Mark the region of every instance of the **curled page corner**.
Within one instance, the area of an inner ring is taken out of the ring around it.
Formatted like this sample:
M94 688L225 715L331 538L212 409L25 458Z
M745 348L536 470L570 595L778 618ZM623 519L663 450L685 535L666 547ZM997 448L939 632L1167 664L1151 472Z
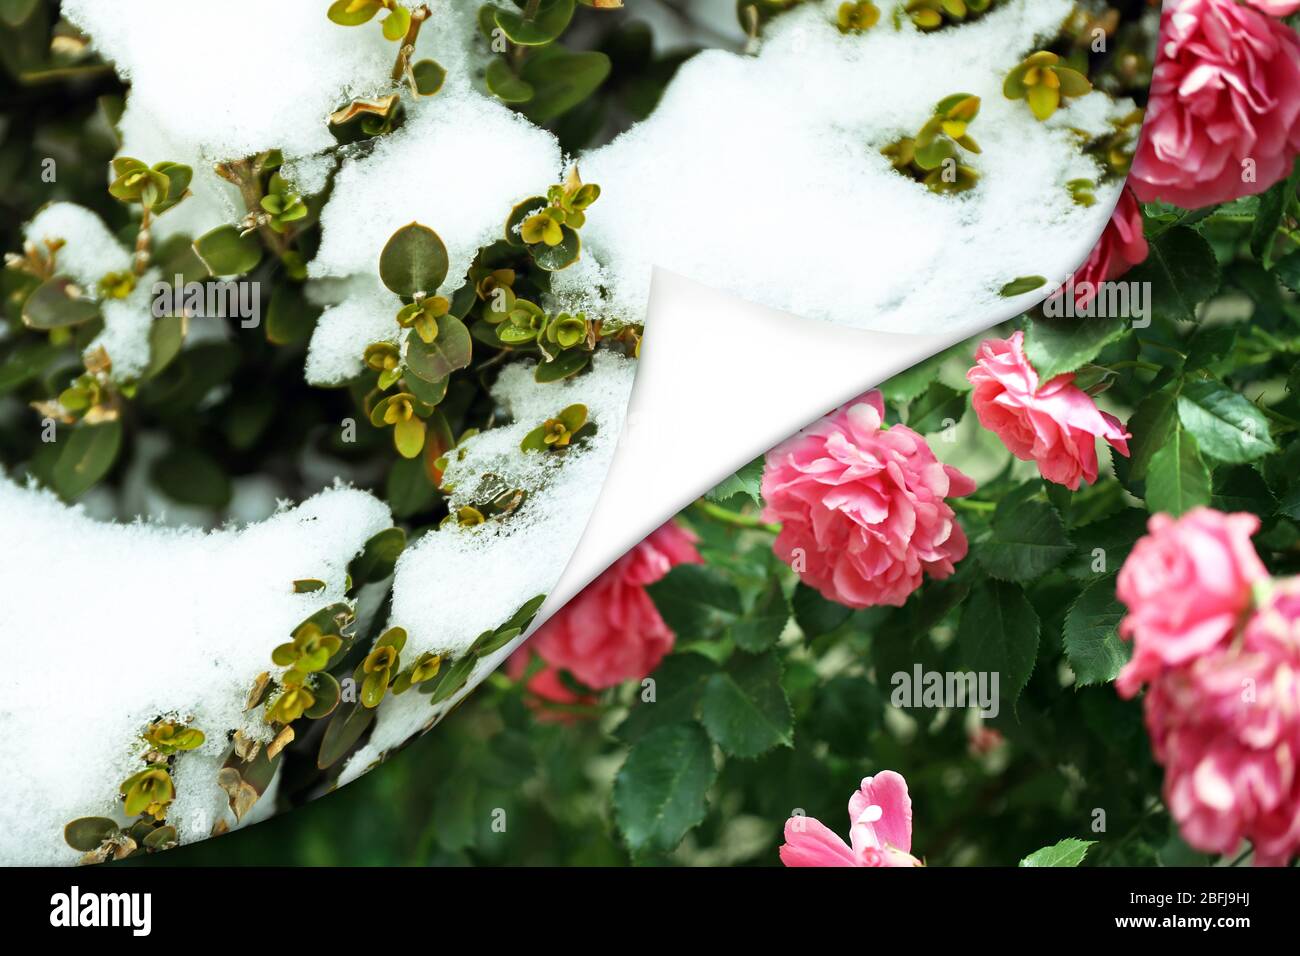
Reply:
M629 404L626 424L596 504L577 549L537 617L537 627L614 561L703 492L780 440L868 388L964 338L970 330L937 334L912 334L864 330L801 317L756 304L658 267L654 274L647 317L647 335Z

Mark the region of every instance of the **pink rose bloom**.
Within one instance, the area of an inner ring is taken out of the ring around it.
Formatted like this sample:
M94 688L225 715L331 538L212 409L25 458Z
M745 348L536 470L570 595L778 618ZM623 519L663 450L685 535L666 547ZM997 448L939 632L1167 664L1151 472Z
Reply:
M1122 191L1112 216L1085 262L1072 276L1076 308L1085 310L1095 297L1102 282L1118 278L1146 259L1149 249L1144 234L1141 210L1131 190L1126 187ZM1066 286L1062 286L1053 295L1065 294Z
M911 803L905 779L894 771L884 771L872 777L865 777L849 802L851 844L847 844L837 835L814 818L795 816L786 821L784 832L785 842L779 849L780 858L786 867L890 867L921 866L921 862L911 855L912 817Z
M1226 514L1200 506L1176 520L1165 514L1152 515L1148 523L1149 534L1139 539L1117 577L1117 595L1130 611L1120 624L1120 635L1134 640L1134 654L1117 679L1116 687L1124 697L1132 697L1142 685L1168 668L1179 666L1226 641L1251 605L1253 585L1269 577L1249 539L1259 526L1258 518L1248 513Z
M1150 99L1129 182L1140 201L1162 200L1187 208L1204 207L1262 191L1289 173L1300 147L1300 39L1290 27L1232 0L1165 0L1159 52L1150 89ZM1244 181L1247 160L1254 160L1253 176ZM1294 8L1294 4L1268 3L1274 8Z
M666 625L644 587L661 579L677 564L701 562L693 534L670 521L656 530L616 562L543 625L528 643L550 666L568 671L588 688L604 689L631 679L639 680L653 671L674 643L675 635Z
M1252 841L1255 865L1283 865L1300 850L1300 772L1295 759L1300 752L1300 580L1293 579L1280 587L1247 625L1240 641L1216 649L1156 679L1144 700L1146 721L1156 758L1165 768L1164 800L1188 844L1207 853L1233 854L1245 839Z
M1279 17L1288 16L1300 9L1300 0L1243 0L1246 4L1272 16Z
M1038 375L1023 351L1023 332L1017 331L1008 340L988 339L982 342L976 354L976 364L966 375L974 387L971 402L982 426L994 432L1018 459L1035 461L1043 478L1077 491L1081 481L1095 482L1098 474L1096 438L1103 438L1125 456L1129 455L1126 440L1130 437L1115 417L1099 410L1089 395L1074 385L1074 373L1063 373L1040 387Z
M762 483L764 520L781 522L782 528L774 544L774 552L826 598L857 609L884 604L902 606L926 574L944 579L967 552L967 539L945 498L968 495L976 484L956 469L939 462L921 435L904 426L883 427L884 407L880 392L873 391L838 410L768 453Z

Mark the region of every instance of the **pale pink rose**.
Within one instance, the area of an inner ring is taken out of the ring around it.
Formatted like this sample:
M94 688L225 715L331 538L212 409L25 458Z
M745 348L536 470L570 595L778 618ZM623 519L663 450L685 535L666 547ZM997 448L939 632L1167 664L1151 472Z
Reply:
M1095 439L1103 438L1122 454L1128 456L1127 440L1130 436L1115 417L1099 410L1090 395L1074 385L1074 373L1063 373L1040 386L1038 375L1024 353L1022 331L1016 331L1008 340L985 339L976 353L976 364L966 375L974 387L970 401L982 426L994 432L1018 459L1035 461L1043 478L1077 491L1081 481L1095 482L1099 473Z
M1141 201L1163 200L1185 208L1197 208L1260 192L1290 173L1300 146L1300 39L1289 26L1231 0L1166 0L1149 103L1128 183Z
M1129 612L1120 625L1120 635L1134 640L1134 654L1117 679L1116 687L1124 697L1132 697L1143 683L1153 679L1166 668L1178 666L1227 641L1251 606L1253 586L1269 577L1249 540L1259 526L1259 519L1248 513L1227 514L1200 506L1176 520L1165 514L1152 515L1148 523L1149 534L1139 539L1117 576L1117 595Z
M894 771L884 771L874 776L865 778L849 800L850 845L816 819L797 815L787 820L784 829L785 842L779 849L780 858L786 867L888 867L921 866L921 862L911 855L912 809L905 779Z
M695 535L670 521L656 530L593 581L540 628L527 644L551 666L568 671L583 684L594 689L604 689L631 679L639 680L652 672L674 644L675 635L666 625L644 587L663 578L674 565L701 562L695 547Z
M1300 10L1300 0L1243 0L1246 4L1272 16L1279 17L1286 17Z
M1300 850L1300 770L1295 759L1300 752L1300 581L1293 579L1281 586L1249 622L1238 641L1218 647L1155 679L1144 699L1146 721L1156 758L1165 768L1164 800L1188 844L1207 853L1235 853L1245 839L1252 842L1256 865L1283 865Z
M926 574L941 579L954 572L954 563L967 555L967 539L945 498L971 494L975 483L953 467L940 463L921 435L904 426L883 427L884 404L879 392L873 391L841 408L768 453L762 483L765 521L779 521L783 527L774 544L774 552L826 598L857 609L882 604L902 606Z
M1083 264L1072 276L1075 307L1084 311L1095 297L1102 282L1116 279L1147 258L1149 248L1144 234L1141 210L1130 189L1126 187L1122 191L1111 217L1096 244ZM1065 294L1067 286L1063 285L1053 296Z

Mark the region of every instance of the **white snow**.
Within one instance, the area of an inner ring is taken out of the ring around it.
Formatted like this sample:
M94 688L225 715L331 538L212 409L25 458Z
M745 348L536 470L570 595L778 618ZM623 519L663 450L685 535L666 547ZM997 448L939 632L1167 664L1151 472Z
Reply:
M159 715L176 715L204 731L207 740L200 749L177 756L177 796L167 817L187 843L207 836L218 819L232 820L215 779L234 729L264 736L260 710L244 714L244 700L257 674L271 669L270 654L308 614L342 597L347 563L368 538L392 523L385 505L364 492L343 488L330 489L257 525L213 532L97 522L47 493L0 479L0 592L6 612L0 618L0 643L8 663L0 679L0 764L10 769L0 780L0 802L9 809L0 836L0 863L69 864L80 856L62 842L63 825L85 815L119 816L118 784L142 766L140 734ZM293 594L291 581L307 577L324 580L328 589L316 594Z
M44 207L25 227L24 238L43 250L46 240L61 239L66 243L56 253L56 273L73 279L92 297L99 297L98 282L109 273L131 272L131 254L108 229L95 212L70 202L55 202ZM124 381L138 377L148 366L150 357L149 332L152 325L152 288L159 275L155 270L138 278L132 290L125 299L104 299L99 303L105 329L87 346L87 352L103 347L111 359L113 378Z
M444 293L459 288L478 249L502 237L504 224L513 206L527 197L542 194L560 178L562 164L558 143L550 133L535 126L494 99L448 80L448 87L427 101L411 104L405 126L383 138L370 155L345 162L321 217L322 243L308 270L313 277L377 274L379 255L392 233L413 220L435 230L448 248L449 268Z
M239 159L268 149L282 149L287 157L304 156L335 145L328 128L328 115L352 99L388 93L398 44L383 38L378 19L357 27L343 27L328 20L323 0L133 0L128 9L102 0L64 0L62 14L91 37L94 46L132 84L129 98L133 108L146 115L164 139L215 161ZM470 4L433 3L433 13L422 29L416 57L432 56L450 70L464 71L468 61L466 39L470 27Z
M616 312L635 320L644 308L653 264L734 292L748 299L801 315L885 331L954 331L1009 315L1035 298L1010 303L997 292L1007 281L1022 275L1062 276L1083 259L1108 217L1117 187L1102 188L1093 208L1073 205L1064 183L1098 173L1062 120L1038 123L1023 102L1006 100L1000 92L1004 75L1055 33L1071 8L1070 0L1013 0L977 21L926 35L906 23L894 31L887 7L878 27L861 35L842 36L832 23L836 2L809 3L770 21L758 56L707 51L684 64L651 118L579 160L584 180L601 184L602 197L589 211L583 242L612 273ZM893 171L879 150L903 135L915 135L940 99L957 91L979 95L983 107L969 130L984 151L972 161L983 177L975 190L959 196L939 196ZM1096 117L1109 102L1096 92L1078 114Z
M450 508L473 503L481 476L498 475L511 487L529 491L524 503L514 514L470 528L452 525L427 533L402 554L396 567L390 625L402 625L409 634L402 660L409 662L428 650L457 658L482 632L499 626L529 599L549 592L570 558L590 516L622 430L636 363L614 353L604 351L595 355L591 371L560 383L536 384L531 363L517 363L502 370L492 396L509 412L512 421L471 438L452 454L443 485L452 487ZM340 782L353 779L388 751L445 713L518 645L522 636L478 663L465 689L434 707L427 696L414 692L385 698L368 744L350 758ZM575 402L586 405L597 434L563 454L519 451L519 443L528 432Z
M396 317L402 301L377 282L354 283L354 289L342 301L329 306L322 312L311 340L305 366L306 380L312 385L331 386L342 384L362 372L364 351L367 345L379 342L389 342L399 347L408 333L397 324Z
M56 272L72 279L91 295L96 295L98 282L108 273L131 271L131 254L116 238L98 215L88 208L69 202L54 202L43 207L24 229L24 239L44 251L47 240L64 240L65 244L56 254Z
M104 330L88 345L87 352L102 346L112 360L112 374L115 379L130 380L141 376L149 366L151 352L149 338L154 319L152 314L153 286L161 274L156 270L151 270L138 279L131 293L124 299L106 299L101 302L100 310L104 320Z

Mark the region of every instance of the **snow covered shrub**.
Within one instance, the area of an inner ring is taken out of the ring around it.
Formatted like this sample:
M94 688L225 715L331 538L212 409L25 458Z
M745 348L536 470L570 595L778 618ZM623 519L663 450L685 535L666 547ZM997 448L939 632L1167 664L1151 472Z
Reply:
M850 325L899 330L926 314L941 331L1012 316L1082 260L1117 198L1143 81L1143 26L1060 0L697 3L599 0L139 0L130 14L99 0L6 3L0 53L15 105L0 127L6 217L0 346L0 570L11 591L0 643L19 662L6 678L0 763L30 768L0 785L6 807L24 808L0 838L4 861L105 860L197 841L350 782L441 719L519 645L580 536L618 439L641 345L651 266L659 264L768 304ZM67 712L48 720L48 687L65 688ZM664 612L650 668L677 628ZM926 549L940 548L949 516L927 530ZM846 268L842 249L871 268Z

